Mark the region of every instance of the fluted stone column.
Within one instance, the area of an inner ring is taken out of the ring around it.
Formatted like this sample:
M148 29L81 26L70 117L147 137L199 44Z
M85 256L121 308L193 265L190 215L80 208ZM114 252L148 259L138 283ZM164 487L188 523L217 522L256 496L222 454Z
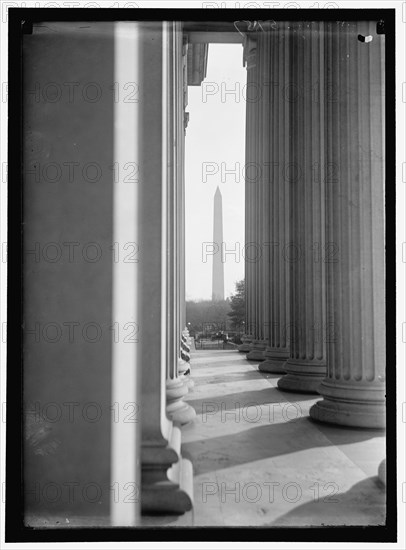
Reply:
M176 423L185 424L194 419L196 415L195 410L183 399L189 391L184 374L187 370L182 368L188 363L182 358L178 358L181 354L181 341L180 326L183 321L184 309L184 221L183 217L184 201L183 193L184 121L183 117L184 109L184 98L183 41L180 23L169 22L165 34L166 44L165 53L167 57L168 73L167 95L168 105L167 128L167 162L166 166L168 179L168 213L167 217L168 245L168 275L166 283L167 287L167 322L166 326L168 353L166 389L167 404L166 411L169 418Z
M182 179L181 184L181 208L182 224L181 233L182 237L181 250L181 273L182 277L181 288L181 301L182 309L181 326L183 326L182 339L184 342L185 350L189 357L187 368L184 374L184 382L190 391L194 387L194 383L191 377L191 341L188 329L186 325L186 279L185 236L186 232L185 211L185 142L186 130L189 119L189 113L186 113L186 108L188 104L188 90L187 67L187 55L188 45L186 36L182 34L182 61L180 70L182 74L182 97L183 111L182 124L180 130L182 134L180 141L182 149L181 162Z
M266 62L261 46L263 32L256 32L256 78L252 85L252 90L247 91L247 100L255 104L253 109L254 125L252 139L252 150L250 156L246 161L246 175L249 179L248 183L252 186L255 198L255 217L253 221L255 229L255 254L253 262L256 284L256 291L255 302L256 306L255 317L255 338L251 345L251 349L247 356L247 360L264 361L263 355L268 341L267 324L268 288L266 282L268 278L268 272L267 227L269 216L266 200L268 191L265 181L264 162L267 157L267 152L264 148L264 144L268 141L268 135L264 129L264 118L269 112L269 108L263 100L263 78Z
M247 360L262 360L262 353L265 348L265 341L262 334L263 326L263 312L261 291L262 285L262 275L261 271L262 261L261 233L262 225L262 215L260 205L261 192L259 175L260 171L260 138L258 130L260 117L259 108L260 108L258 79L259 69L257 43L257 33L247 35L244 51L247 66L246 109L246 153L245 160L246 198L248 202L245 251L247 308L248 316L246 325L249 338L249 350L247 356Z
M301 22L292 24L291 41L291 89L292 97L290 118L291 136L290 164L287 173L290 186L290 196L291 240L285 254L290 264L291 323L290 328L290 355L285 365L286 374L278 382L278 389L301 392L316 392L326 373L326 345L324 331L326 320L326 299L325 260L322 254L325 247L325 183L324 166L325 162L324 77L324 22Z
M256 286L254 278L254 272L252 263L249 259L249 253L246 252L244 257L245 265L245 299L246 303L245 326L245 334L243 338L243 342L238 348L240 352L248 353L251 349L254 337L255 325L255 290ZM247 244L252 242L254 238L254 230L253 226L254 222L255 211L254 190L246 175L245 188L245 250L247 250ZM252 83L256 83L256 41L250 36L244 46L244 62L247 68L247 95L252 94ZM252 138L254 127L254 104L249 101L247 96L246 116L245 156L246 160L252 157Z
M186 327L182 332L182 348L184 351L184 359L187 363L187 369L184 374L184 384L188 387L189 391L193 391L194 383L191 376L191 339L189 335L189 332Z
M328 346L329 361L327 377L321 382L320 393L324 397L311 408L310 415L315 419L336 424L379 429L385 425L385 307L384 254L384 142L385 120L384 107L385 35L376 35L376 22L349 22L344 24L328 23L325 39L326 66L329 71L331 98L326 108L327 146L327 157L332 169L327 184L328 225L329 239L334 245L331 255L333 260L328 263L328 318L331 330ZM372 41L360 42L357 35L372 36Z
M178 295L176 321L177 325L176 339L178 348L178 374L187 389L193 386L190 382L190 352L184 340L183 333L186 322L185 289L185 165L184 161L185 151L185 120L184 113L187 103L187 43L182 36L180 30L180 23L175 23L178 30L176 41L177 53L176 58L176 72L177 86L176 109L183 114L177 118L175 141L177 145L175 163L176 161L175 183L177 191L176 206L177 258L176 285ZM189 409L185 421L193 420L196 415L195 410L188 405Z
M289 88L290 50L289 30L285 28L286 23L262 33L260 39L260 52L265 61L262 76L262 94L265 112L261 122L264 134L264 183L266 194L264 198L264 206L267 210L266 238L268 253L268 269L265 273L267 289L266 298L266 307L268 323L268 343L263 355L265 359L258 367L261 372L285 373L284 364L289 356L288 330L290 313L289 308L289 285L290 265L285 258L285 249L289 239L289 182L286 176L286 170L289 165L290 129L290 105L288 93Z
M138 284L142 291L139 298L137 317L140 321L138 349L142 368L142 481L141 504L144 513L181 513L192 508L193 481L192 464L181 456L181 431L167 418L165 393L167 373L176 374L174 345L171 341L174 328L173 311L169 309L174 296L171 292L167 282L172 280L174 267L173 254L173 224L168 220L174 211L171 173L168 169L173 142L171 131L171 112L173 108L170 98L170 66L171 22L140 23L137 66L139 81L139 107L137 123L140 130L136 157L139 168L139 178L138 191L140 199L139 218L139 238L140 260L138 264ZM165 103L163 97L169 99Z

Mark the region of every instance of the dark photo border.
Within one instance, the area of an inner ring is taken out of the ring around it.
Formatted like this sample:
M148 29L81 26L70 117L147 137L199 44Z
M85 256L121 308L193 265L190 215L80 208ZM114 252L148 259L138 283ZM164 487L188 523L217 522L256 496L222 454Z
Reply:
M5 542L34 542L183 541L232 541L267 542L271 541L306 542L397 542L396 421L396 311L395 244L396 240L395 145L395 9L271 9L185 9L31 8L9 8L9 64L8 175L8 287L7 304L8 310L7 373L6 500ZM24 526L23 431L22 399L23 381L23 296L22 263L23 259L22 240L23 225L22 212L23 190L22 155L23 136L22 131L22 38L24 33L29 33L35 21L140 21L144 20L213 21L259 20L271 19L279 20L344 20L383 20L386 39L386 187L386 209L385 218L386 240L386 307L387 423L387 507L386 524L381 526L288 528L274 527L221 527L187 528L149 527L127 528L104 527L86 528L32 528Z

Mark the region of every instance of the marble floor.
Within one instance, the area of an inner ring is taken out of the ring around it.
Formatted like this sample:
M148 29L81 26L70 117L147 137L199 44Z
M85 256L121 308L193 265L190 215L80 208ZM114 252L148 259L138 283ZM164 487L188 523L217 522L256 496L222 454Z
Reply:
M197 416L194 422L182 428L182 455L192 460L194 472L194 511L178 517L143 518L144 525L179 526L278 526L379 525L385 524L385 491L377 476L378 466L385 455L385 439L383 431L345 428L317 423L308 418L309 407L319 398L314 395L286 393L276 389L279 376L258 372L256 363L247 362L244 354L229 350L207 351L193 351L192 360L192 375L195 385L187 400L195 409Z

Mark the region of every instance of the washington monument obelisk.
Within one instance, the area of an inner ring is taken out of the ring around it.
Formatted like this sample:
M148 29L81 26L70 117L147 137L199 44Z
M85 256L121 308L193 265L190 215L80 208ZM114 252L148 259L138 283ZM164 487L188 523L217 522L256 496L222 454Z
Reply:
M218 186L214 197L214 206L213 239L214 247L215 251L213 257L212 286L212 300L224 300L224 264L222 260L223 224L222 216L222 196Z

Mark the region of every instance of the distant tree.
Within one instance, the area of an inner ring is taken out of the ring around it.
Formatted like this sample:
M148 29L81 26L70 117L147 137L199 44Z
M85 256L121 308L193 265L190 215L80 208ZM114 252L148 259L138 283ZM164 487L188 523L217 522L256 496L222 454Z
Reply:
M246 305L245 300L245 279L235 282L235 292L230 298L230 304L231 310L228 314L232 322L234 330L242 330L243 326L244 326Z
M205 333L210 332L227 331L231 323L228 317L228 313L230 312L230 299L218 300L214 301L210 300L192 301L186 301L186 319L189 330L194 333L201 332Z

